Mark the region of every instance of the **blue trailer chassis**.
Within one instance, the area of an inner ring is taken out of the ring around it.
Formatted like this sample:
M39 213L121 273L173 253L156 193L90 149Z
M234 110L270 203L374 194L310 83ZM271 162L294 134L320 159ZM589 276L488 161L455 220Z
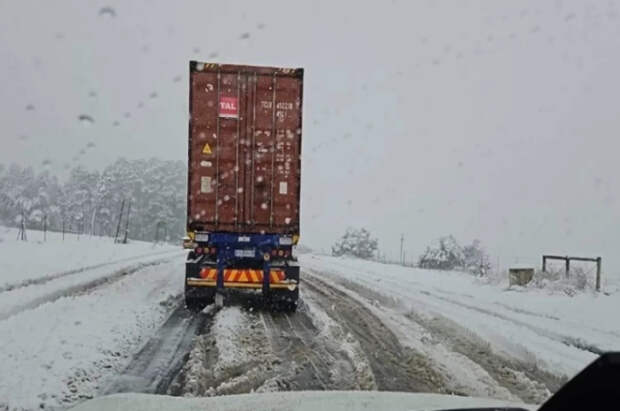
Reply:
M278 234L244 234L217 232L215 233L196 233L195 251L190 253L186 265L186 301L194 301L212 303L217 294L224 295L225 288L224 269L262 269L262 292L264 300L271 300L274 295L285 296L291 304L288 310L294 310L297 304L299 277L299 266L291 254L292 248L292 237ZM270 283L270 275L272 268L284 271L286 278L286 282L273 289ZM212 282L199 280L202 268L215 268L217 271L214 288ZM198 249L207 250L196 255ZM216 250L215 254L209 253L214 247ZM197 290L202 285L207 289ZM187 296L193 293L199 297ZM250 285L255 288L256 283Z

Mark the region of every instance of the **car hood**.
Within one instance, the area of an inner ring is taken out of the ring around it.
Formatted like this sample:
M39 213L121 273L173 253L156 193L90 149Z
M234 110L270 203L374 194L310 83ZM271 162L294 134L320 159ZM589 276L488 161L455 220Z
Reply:
M213 397L193 398L131 393L117 394L96 398L80 404L72 409L76 411L109 411L113 410L126 411L166 411L243 410L254 411L266 409L273 410L323 410L361 410L361 409L386 411L390 410L434 410L479 407L518 407L535 411L535 406L501 400L436 394L423 394L388 392L348 391L303 391L301 392L281 392L233 395Z

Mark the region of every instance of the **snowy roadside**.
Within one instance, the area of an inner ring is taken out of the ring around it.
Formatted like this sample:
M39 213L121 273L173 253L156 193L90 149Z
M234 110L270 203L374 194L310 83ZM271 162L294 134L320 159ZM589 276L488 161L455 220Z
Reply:
M342 283L324 281L308 271L304 271L305 290L311 284L322 289L331 288L354 300L371 312L394 334L402 346L410 348L424 358L426 365L442 377L443 392L476 397L502 399L510 401L522 401L532 404L541 403L551 395L546 383L554 386L554 391L563 384L562 380L535 370L531 365L503 359L494 354L487 343L469 331L444 319L434 318L429 322L424 322L411 311L406 311L398 299L386 296L350 282ZM527 369L527 374L522 373Z
M61 233L51 232L46 233L46 241L42 241L44 237L42 231L28 230L28 241L16 241L17 229L0 226L0 291L24 285L31 281L36 281L43 277L53 278L68 273L99 266L114 262L129 261L138 257L152 255L160 252L178 250L179 246L161 245L154 246L151 242L132 241L127 244L114 244L110 237L82 236L79 240L76 234L65 234L64 241Z
M9 291L0 292L0 321L26 309L30 309L44 303L53 301L61 297L80 292L109 280L117 278L145 267L176 256L180 258L185 252L178 250L168 250L144 256L137 256L131 262L124 260L117 262L111 262L104 266L91 269L85 269L81 271L39 284L34 284L13 289Z
M613 314L620 309L620 300L615 295L585 294L573 297L548 294L542 291L528 292L511 291L496 285L483 284L467 274L451 272L441 272L415 269L360 260L313 255L301 255L300 259L302 266L318 277L327 277L338 281L345 286L358 284L385 297L384 301L395 301L392 314L402 326L393 325L403 337L411 332L411 313L422 316L424 321L447 320L464 328L491 346L495 352L508 358L515 358L560 376L572 376L596 357L599 351L618 349L620 345L620 334Z
M117 374L125 367L130 358L159 326L179 300L183 285L183 261L179 258L172 262L148 267L120 279L92 289L88 292L62 298L16 314L0 322L0 407L32 409L66 407L77 401L94 396L99 388L104 386L107 378Z

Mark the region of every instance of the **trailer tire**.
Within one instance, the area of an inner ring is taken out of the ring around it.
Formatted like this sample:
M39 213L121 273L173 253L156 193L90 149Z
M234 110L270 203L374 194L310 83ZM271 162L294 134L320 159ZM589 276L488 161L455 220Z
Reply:
M215 289L199 287L194 287L185 285L185 305L188 310L196 312L200 311L206 307L206 306L214 303L215 295Z
M289 312L295 312L297 308L298 304L299 292L299 287L294 290L285 290L277 292L274 296L275 300L274 302L276 311Z
M202 305L200 300L193 298L188 298L186 297L185 301L186 309L193 312L198 312L205 308L204 307L203 305Z

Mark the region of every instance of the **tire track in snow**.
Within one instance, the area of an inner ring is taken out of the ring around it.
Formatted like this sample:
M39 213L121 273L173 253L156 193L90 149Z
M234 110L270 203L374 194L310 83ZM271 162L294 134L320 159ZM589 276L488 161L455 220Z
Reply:
M290 390L290 385L284 376L291 369L280 370L284 359L279 358L283 353L274 353L268 349L269 344L263 324L258 313L244 310L237 306L227 306L219 310L211 306L206 309L213 311L214 315L207 332L203 333L196 338L184 364L167 389L166 393L175 396L207 396L237 394L259 391Z
M411 310L403 316L425 330L429 333L433 344L440 343L449 349L462 355L481 367L498 383L524 402L535 403L540 403L547 399L551 393L557 391L566 381L566 377L559 377L537 368L535 364L529 364L513 359L508 359L493 352L489 344L472 332L450 320L439 315L429 320ZM364 286L347 280L339 279L338 283L351 290L362 298L367 298L370 302L378 301L394 308L402 309L403 307L395 301Z
M5 285L0 287L0 293L11 291L29 286L42 284L64 277L103 267L147 257L154 256L161 254L164 255L174 253L168 250L169 251L161 251L129 257L97 264L59 272L32 279L25 280L23 281ZM174 251L176 254L178 251Z
M581 338L564 335L511 317L503 314L462 302L457 300L432 293L426 290L419 290L418 292L425 295L451 304L510 322L528 329L533 332L539 335L561 343L567 346L598 355L609 350L614 347L603 348L588 342ZM402 282L395 281L388 278L382 277L380 281L391 285L399 289L403 286ZM601 335L617 337L617 333L614 333L589 327L591 331ZM423 286L422 284L413 280L408 280L408 282L414 285ZM526 312L522 312L518 309L510 310L524 315L531 315ZM557 321L557 317L544 316L550 320ZM332 277L341 281L337 274L331 274ZM456 294L434 289L443 294ZM337 264L345 268L350 268L345 264ZM376 273L366 270L364 271L369 274L376 274ZM402 298L410 298L411 296L401 295ZM535 317L542 317L540 314ZM462 296L468 297L466 294Z
M104 394L110 394L126 392L152 393L165 394L168 390L172 382L180 372L194 343L194 337L198 334L207 332L213 319L213 311L196 313L189 312L179 298L177 306L164 323L133 358L122 373L105 389Z
M261 312L260 315L270 336L273 351L278 353L288 361L297 362L301 364L300 374L290 382L293 387L299 389L326 390L330 388L329 379L329 363L318 355L308 343L308 335L298 327L299 321L292 322L288 313L282 313L276 316L271 313L265 313ZM310 366L307 369L304 363ZM299 316L296 312L293 316Z
M4 320L24 311L33 309L43 304L53 302L61 298L87 293L101 286L115 282L126 276L137 272L147 267L162 264L173 260L169 257L153 261L141 263L119 269L108 275L89 281L42 294L24 303L15 305L5 311L0 313L0 321Z
M182 292L182 283L178 279L183 273L175 258L172 262L161 266L154 265L79 295L75 294L68 298L63 298L35 309L24 311L0 323L3 345L0 363L5 365L0 381L0 397L8 399L15 409L65 408L97 395L102 386L125 367L133 355L150 337L171 313Z
M388 329L386 325L367 308L346 294L313 276L304 276L304 284L307 289L318 296L316 300L329 315L358 340L369 361L378 389L386 391L419 392L435 392L444 393L448 391L441 375L437 373L433 366L424 356L410 348L402 346L395 335Z
M451 350L464 356L481 367L498 383L526 403L540 404L550 397L551 393L556 391L568 380L538 369L535 364L527 364L514 360L507 359L494 353L490 346L473 333L469 332L459 325L439 316L432 319L426 319L411 311L404 316L421 326L430 333L431 339L435 343L439 342Z
M427 291L420 291L421 293L461 307L494 317L529 329L537 334L544 336L564 344L581 350L588 351L596 355L600 355L607 351L581 339L563 335L554 332L505 315L482 308L431 293Z
M246 293L230 293L226 301L226 306L216 314L209 332L198 337L185 365L169 387L167 393L173 395L209 396L271 391L326 390L371 390L377 388L367 359L358 342L313 302L306 304L303 293L296 314L273 311L263 305L260 297Z

